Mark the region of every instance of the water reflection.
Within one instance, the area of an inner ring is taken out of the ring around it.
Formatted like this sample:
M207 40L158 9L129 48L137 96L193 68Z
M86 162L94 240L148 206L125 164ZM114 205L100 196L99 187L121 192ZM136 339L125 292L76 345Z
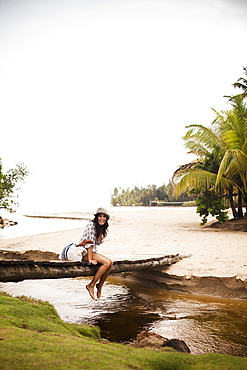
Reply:
M120 311L113 313L106 313L94 318L95 319L88 321L91 323L100 327L101 331L101 336L108 339L112 341L121 342L126 342L133 341L138 333L140 332L140 328L144 329L148 329L150 324L151 323L157 320L161 320L158 314L144 313L140 314L132 309L127 311Z
M215 299L201 296L194 296L163 291L156 287L147 287L138 282L125 281L121 277L111 276L105 285L102 298L96 302L90 299L84 285L88 284L88 278L25 281L18 283L5 283L0 285L0 289L5 291L15 296L20 295L25 295L48 301L54 305L62 319L67 322L90 323L98 325L101 329L101 336L110 340L121 342L133 340L141 330L149 330L168 338L177 338L185 341L193 354L216 352L247 357L247 301Z

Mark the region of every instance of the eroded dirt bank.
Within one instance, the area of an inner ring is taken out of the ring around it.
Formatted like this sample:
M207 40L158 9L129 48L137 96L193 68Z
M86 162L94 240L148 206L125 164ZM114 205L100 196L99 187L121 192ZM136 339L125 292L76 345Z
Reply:
M125 274L124 278L127 279L139 280L143 284L151 284L158 285L161 289L197 295L205 295L231 299L243 299L247 300L247 280L242 280L234 276L228 277L206 276L190 276L189 278L185 276L172 275L164 271L144 270L146 271L138 271Z

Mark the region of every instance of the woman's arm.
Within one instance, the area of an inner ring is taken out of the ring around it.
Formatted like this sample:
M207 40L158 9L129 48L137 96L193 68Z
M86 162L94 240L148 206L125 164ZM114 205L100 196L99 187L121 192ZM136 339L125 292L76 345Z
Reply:
M76 247L88 245L86 244L94 244L94 242L92 240L88 239L89 240L84 240L80 242L80 243L76 245Z

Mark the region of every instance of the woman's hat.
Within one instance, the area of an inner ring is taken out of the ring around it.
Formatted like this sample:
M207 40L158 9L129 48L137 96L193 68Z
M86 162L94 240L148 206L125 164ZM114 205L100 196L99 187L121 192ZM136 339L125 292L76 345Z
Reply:
M98 214L105 214L109 220L110 218L110 216L105 208L100 207L100 209L99 207L95 214L95 216Z

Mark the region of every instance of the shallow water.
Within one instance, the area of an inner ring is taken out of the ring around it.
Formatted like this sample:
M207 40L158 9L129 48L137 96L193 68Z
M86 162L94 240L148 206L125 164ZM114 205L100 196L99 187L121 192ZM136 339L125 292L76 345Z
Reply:
M3 215L1 216L18 222L18 224L14 226L10 226L0 229L0 239L8 239L25 236L52 232L66 230L81 228L83 229L86 225L88 221L84 220L80 220L48 218L34 218L22 216L23 215L14 214L12 215Z
M165 291L155 287L140 285L140 282L127 281L120 277L110 276L104 287L103 296L100 300L93 301L84 287L90 279L84 278L25 281L17 283L0 283L0 289L14 296L24 295L48 301L54 305L62 319L67 322L88 323L98 325L101 330L101 336L110 340L120 342L133 341L138 333L143 330L148 330L170 339L175 338L183 340L187 343L192 353L199 354L213 352L242 356L247 356L247 301L218 299L201 296L194 296Z

